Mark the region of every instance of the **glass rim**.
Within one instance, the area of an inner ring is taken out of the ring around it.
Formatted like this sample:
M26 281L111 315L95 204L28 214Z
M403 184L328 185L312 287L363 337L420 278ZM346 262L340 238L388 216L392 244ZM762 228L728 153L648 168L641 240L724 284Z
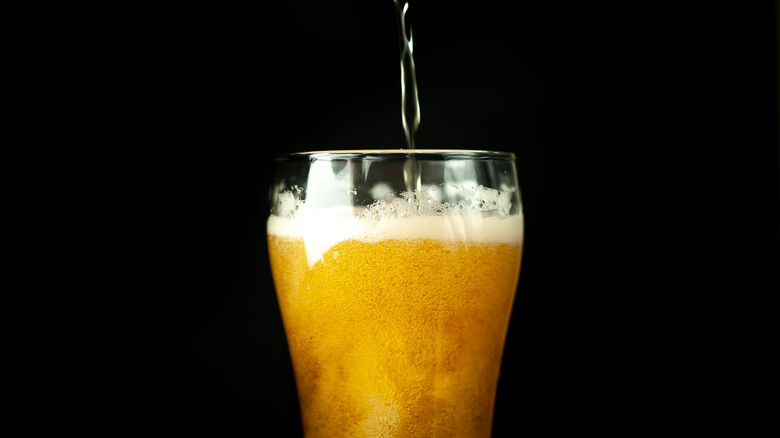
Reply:
M281 161L294 160L327 161L354 159L380 159L384 157L402 157L409 158L413 156L422 159L456 160L460 159L477 160L497 159L515 161L516 157L513 152L473 149L355 149L290 152L280 153L276 159Z

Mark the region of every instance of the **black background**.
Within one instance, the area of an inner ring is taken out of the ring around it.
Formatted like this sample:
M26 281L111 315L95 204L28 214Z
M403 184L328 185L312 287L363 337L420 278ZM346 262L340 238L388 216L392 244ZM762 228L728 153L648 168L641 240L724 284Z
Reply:
M524 260L500 377L493 436L580 431L617 434L753 427L777 412L778 289L777 16L776 5L683 7L676 3L504 2L417 1L410 4L421 111L417 148L503 149L516 154L526 220ZM115 348L92 367L101 370L97 403L106 433L157 431L178 436L300 436L302 432L290 360L268 265L265 243L266 195L274 156L281 151L402 147L398 38L393 5L389 0L295 1L278 2L241 1L126 7L121 32L111 31L114 21L103 17L102 28L119 38L103 42L94 55L111 55L100 118L111 153L102 157L103 172L124 171L112 235L121 234L126 245L114 264L121 272L105 283L107 299L102 317L121 329L104 341Z

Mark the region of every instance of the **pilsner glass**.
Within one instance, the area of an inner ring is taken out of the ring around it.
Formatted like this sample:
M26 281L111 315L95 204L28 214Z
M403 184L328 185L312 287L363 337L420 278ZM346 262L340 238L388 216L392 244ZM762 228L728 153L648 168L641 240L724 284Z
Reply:
M293 364L305 437L489 437L500 363L520 268L523 239L523 217L514 154L494 151L398 149L306 152L279 156L270 193L271 213L267 223L269 253L275 286Z

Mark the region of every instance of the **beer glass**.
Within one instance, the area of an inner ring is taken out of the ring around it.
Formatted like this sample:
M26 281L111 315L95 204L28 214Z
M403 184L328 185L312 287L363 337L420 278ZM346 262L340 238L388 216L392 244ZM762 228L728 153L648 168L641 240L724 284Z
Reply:
M505 338L519 274L523 241L523 217L514 158L512 153L471 150L397 149L305 152L278 156L270 194L271 210L267 225L269 254L276 291L293 364L305 437L490 437L496 388Z

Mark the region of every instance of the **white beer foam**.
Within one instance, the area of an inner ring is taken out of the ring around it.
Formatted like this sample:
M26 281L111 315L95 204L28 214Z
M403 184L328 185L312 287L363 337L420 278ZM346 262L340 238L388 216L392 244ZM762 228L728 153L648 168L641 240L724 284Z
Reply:
M430 239L448 241L522 244L524 228L521 208L517 214L510 215L512 194L514 189L503 187L501 191L481 186L461 186L447 184L444 189L456 193L460 201L453 203L439 201L440 192L437 187L421 190L402 192L399 197L389 193L368 207L342 206L317 207L297 198L293 192L300 194L304 188L297 187L279 194L276 215L270 215L267 224L267 233L271 235L303 239L309 265L313 266L331 247L340 242L351 239L372 242L393 239Z
M358 215L351 209L320 209L292 217L270 216L267 223L267 231L269 235L303 239L309 264L312 267L333 245L346 240L360 240L370 242L394 239L430 239L448 241L487 243L513 243L522 244L524 229L522 213L509 216L501 216L485 214L451 215L430 215L399 217L369 217Z

